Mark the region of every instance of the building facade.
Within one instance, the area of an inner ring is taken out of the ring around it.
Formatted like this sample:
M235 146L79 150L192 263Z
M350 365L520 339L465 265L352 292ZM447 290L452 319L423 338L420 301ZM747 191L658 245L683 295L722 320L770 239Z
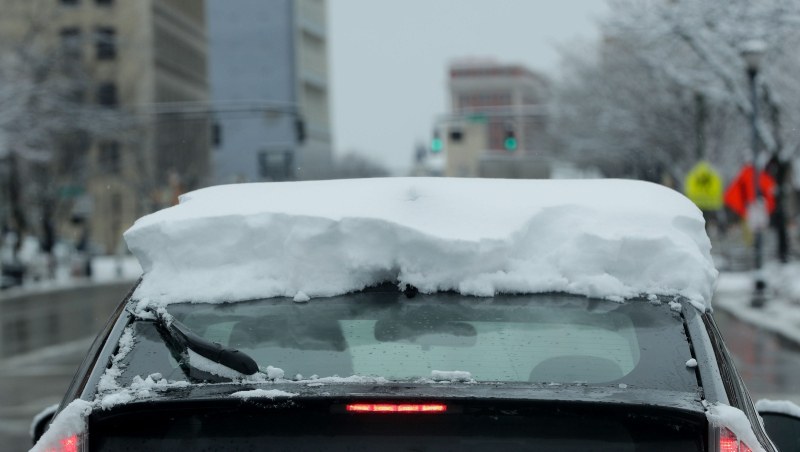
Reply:
M209 40L210 81L214 120L214 176L217 183L294 180L324 178L330 174L332 163L332 143L329 112L328 54L326 4L324 0L237 0L235 9L228 0L207 0Z
M102 252L114 252L123 249L122 233L139 217L155 209L172 205L181 192L208 184L210 180L210 124L207 114L157 107L165 104L207 103L209 99L205 7L202 1L178 0L0 0L6 12L2 25L4 46L12 48L15 40L26 41L35 33L44 55L55 55L77 68L82 78L74 95L76 102L91 107L94 123L108 123L102 127L75 125L75 134L62 140L61 159L55 159L54 184L59 192L55 215L61 237L72 237L82 247Z
M488 170L492 177L501 177L507 172L509 177L516 177L521 168L529 166L537 167L536 162L528 166L528 161L536 160L551 147L546 132L548 118L545 106L548 95L548 86L544 77L520 65L499 63L493 60L461 60L450 65L448 79L451 108L448 118L439 128L446 141L447 161L445 174L449 176L483 176ZM542 173L525 171L538 177ZM508 167L510 172L495 169ZM514 142L508 143L510 137Z

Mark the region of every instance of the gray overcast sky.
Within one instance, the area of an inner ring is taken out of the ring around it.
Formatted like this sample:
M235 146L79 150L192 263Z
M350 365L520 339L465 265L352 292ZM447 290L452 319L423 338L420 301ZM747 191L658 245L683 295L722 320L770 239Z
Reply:
M606 10L606 0L329 0L329 50L332 90L332 123L334 134L334 148L337 155L352 151L371 157L396 173L410 168L415 142L429 140L433 117L447 111L446 71L450 60L461 57L493 57L502 62L516 62L551 75L557 72L559 58L554 46L578 38L593 39L597 34L595 22Z

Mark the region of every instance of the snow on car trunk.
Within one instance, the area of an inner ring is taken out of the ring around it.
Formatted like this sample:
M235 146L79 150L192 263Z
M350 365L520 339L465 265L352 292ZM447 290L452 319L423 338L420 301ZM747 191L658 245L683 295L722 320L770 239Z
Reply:
M181 196L181 204L141 218L124 234L129 247L141 263L145 276L133 297L159 303L185 301L218 302L277 296L325 297L350 292L388 280L413 285L423 292L454 290L464 294L490 296L499 293L563 292L620 300L644 294L685 296L702 310L708 306L717 279L701 212L685 197L669 188L645 182L622 180L517 180L410 178L373 179L245 184L210 187Z

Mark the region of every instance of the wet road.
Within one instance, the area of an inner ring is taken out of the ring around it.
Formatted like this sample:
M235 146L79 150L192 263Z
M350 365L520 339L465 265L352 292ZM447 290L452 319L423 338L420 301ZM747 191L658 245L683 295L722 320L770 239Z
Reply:
M92 336L83 339L0 360L0 445L0 450L13 452L28 450L31 445L28 432L32 417L48 405L60 403L78 367L91 343Z
M718 308L713 315L724 337L725 342L736 362L736 366L751 393L754 401L761 398L780 399L788 399L800 404L800 346L797 344L743 322Z
M55 290L28 290L17 294L5 292L0 293L0 450L4 452L26 451L31 447L28 431L32 417L47 406L60 402L80 363L83 359L94 337L100 331L114 309L130 288L133 282L98 284L80 284Z

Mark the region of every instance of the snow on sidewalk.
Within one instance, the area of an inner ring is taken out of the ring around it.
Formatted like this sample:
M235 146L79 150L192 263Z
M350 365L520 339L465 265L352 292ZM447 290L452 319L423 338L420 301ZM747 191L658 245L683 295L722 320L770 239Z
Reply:
M766 293L767 301L763 307L757 308L751 306L751 302L754 285L754 274L750 272L721 272L718 278L718 283L713 303L714 307L729 312L742 320L755 325L765 330L773 332L800 344L800 263L792 263L786 264L770 263L764 266L762 273L767 285Z
M121 256L109 255L111 256L96 256L92 258L92 281L97 282L126 281L135 281L142 275L142 269L136 257L131 255Z

